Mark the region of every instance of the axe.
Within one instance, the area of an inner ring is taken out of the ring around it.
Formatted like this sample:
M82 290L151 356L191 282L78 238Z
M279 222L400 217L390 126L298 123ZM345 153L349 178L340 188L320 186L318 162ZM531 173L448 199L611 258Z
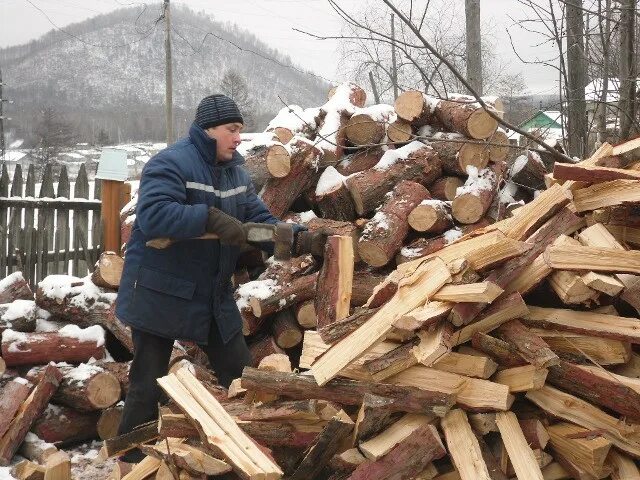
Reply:
M292 224L282 222L277 224L251 223L247 223L243 224L247 239L247 243L274 242L274 258L278 260L287 260L291 258L291 251L294 239ZM156 238L146 242L146 246L158 249L164 249L180 240L169 238ZM215 240L219 238L216 234L210 233L206 233L193 239L211 240Z

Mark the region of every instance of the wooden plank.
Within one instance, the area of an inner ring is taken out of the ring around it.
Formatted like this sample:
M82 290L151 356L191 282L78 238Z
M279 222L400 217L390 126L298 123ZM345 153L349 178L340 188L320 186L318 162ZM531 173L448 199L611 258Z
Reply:
M635 426L627 423L621 419L611 416L587 402L549 386L545 386L541 389L527 392L525 397L550 414L581 426L589 430L595 430L620 449L636 457L640 456L640 434Z
M615 180L613 181L600 183L574 191L573 203L578 213L593 210L610 206L622 205L626 203L636 202L640 202L640 180Z
M587 335L597 335L615 339L627 340L633 343L640 343L640 325L637 319L590 312L528 306L528 313L521 315L524 322L530 326L539 327L557 328Z
M537 461L532 450L529 446L526 440L514 413L510 412L498 412L496 415L496 423L513 467L517 476L518 480L543 480L543 476Z
M80 237L87 231L88 217L88 212L74 209L73 218L73 236L72 247L74 252L72 266L72 275L77 276L83 276L86 271L86 264L81 257L79 251L82 244ZM85 165L82 164L79 169L74 187L73 195L75 199L82 198L89 199L89 184Z
M456 469L462 480L492 480L483 457L478 441L469 424L466 413L460 409L456 409L449 412L441 421L441 426L444 433L449 452Z
M63 274L68 274L68 265L66 261L68 259L66 254L69 248L69 234L68 230L70 217L69 210L64 208L60 208L56 210L56 238L55 253L59 256L56 262L56 273ZM57 197L70 198L71 193L70 186L70 182L68 177L66 168L63 166L60 174L58 186Z
M357 358L370 347L382 339L391 331L394 320L429 300L432 295L451 279L450 271L441 259L437 258L426 261L418 266L413 273L401 281L398 285L398 290L392 299L381 307L379 311L355 331L330 348L312 367L310 371L319 385L323 385L333 378L353 360Z

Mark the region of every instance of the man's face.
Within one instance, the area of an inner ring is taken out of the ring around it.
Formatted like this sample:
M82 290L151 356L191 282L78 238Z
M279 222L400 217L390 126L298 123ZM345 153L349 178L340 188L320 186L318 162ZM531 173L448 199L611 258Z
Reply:
M232 159L233 154L237 147L241 143L240 134L243 127L243 123L229 123L209 128L205 130L208 136L216 140L217 146L217 161L228 161Z

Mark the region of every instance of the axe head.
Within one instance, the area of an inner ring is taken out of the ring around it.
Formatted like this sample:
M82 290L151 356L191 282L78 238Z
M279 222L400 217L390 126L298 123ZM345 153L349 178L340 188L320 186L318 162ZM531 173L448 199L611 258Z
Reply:
M270 242L274 242L274 258L278 260L287 260L291 258L291 254L294 238L292 225L287 223L282 222L275 225L259 223L248 223L244 224L245 231L247 236L247 242L253 243Z

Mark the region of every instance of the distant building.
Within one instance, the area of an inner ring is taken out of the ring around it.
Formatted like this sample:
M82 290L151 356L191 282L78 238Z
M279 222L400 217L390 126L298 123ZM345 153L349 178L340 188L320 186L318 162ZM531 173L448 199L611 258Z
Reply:
M550 110L545 111L539 110L527 120L518 126L520 129L537 137L552 145L562 141L563 137L563 127L566 128L566 118L562 115L560 111ZM520 135L515 132L508 132L509 139L513 143L522 146L527 146L530 142L527 138Z

